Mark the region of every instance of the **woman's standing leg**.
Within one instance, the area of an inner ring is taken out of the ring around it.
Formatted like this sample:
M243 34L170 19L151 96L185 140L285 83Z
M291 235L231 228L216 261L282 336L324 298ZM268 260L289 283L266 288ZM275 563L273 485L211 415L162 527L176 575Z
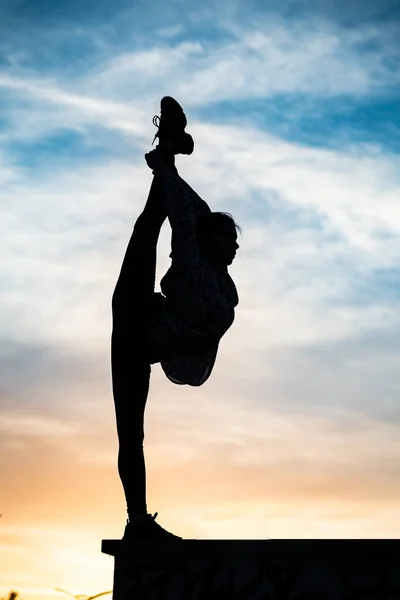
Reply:
M148 317L155 286L156 262L156 251L159 234L166 215L163 200L163 190L161 182L154 177L145 207L135 224L125 255L112 300L113 329L111 339L111 356L112 380L119 445L118 468L126 499L129 521L137 514L147 512L146 497L146 477L143 447L144 433L144 414L149 388L151 366L146 359L147 335L146 321Z

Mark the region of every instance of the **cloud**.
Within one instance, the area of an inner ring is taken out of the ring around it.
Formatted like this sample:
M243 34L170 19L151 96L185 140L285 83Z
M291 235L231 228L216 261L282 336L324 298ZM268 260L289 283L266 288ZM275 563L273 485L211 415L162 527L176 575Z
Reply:
M29 110L34 112L25 119L26 107L11 108L9 112L14 139L28 139L33 136L38 137L45 135L53 130L70 129L86 130L91 126L96 125L117 130L135 136L143 137L143 111L123 103L104 99L95 98L64 90L55 82L33 80L4 74L0 76L0 87L7 91L12 91L19 98L29 94L31 98Z
M156 31L156 34L162 37L168 38L172 38L178 35L184 31L183 25L180 23L176 23L176 24L169 27L167 27L161 28Z
M320 16L305 20L284 20L278 14L258 15L241 23L228 15L213 20L213 27L219 35L209 40L193 34L168 44L156 37L151 44L133 47L127 42L118 46L116 52L107 44L105 31L98 30L93 37L96 41L84 62L85 74L68 69L63 73L43 70L44 75L39 77L34 65L27 66L12 64L4 68L0 78L0 88L13 95L14 101L7 109L7 114L13 125L13 134L20 138L31 131L43 136L46 131L68 127L87 130L95 125L144 138L148 129L144 124L150 118L144 108L152 105L157 112L160 96L172 93L182 101L188 111L218 110L219 104L292 96L292 104L284 106L289 119L299 119L303 110L307 115L324 110L324 104L318 105L317 99L350 97L354 99L377 98L385 94L394 94L398 87L397 59L399 51L394 23L364 24L356 28L347 28ZM54 45L58 35L65 37L65 31L56 29L53 35ZM72 30L70 36L81 39L81 30ZM31 102L20 105L28 92ZM244 117L246 123L258 116ZM220 119L224 120L224 112L219 109ZM296 96L308 97L301 102Z
M198 108L221 102L266 98L274 95L300 93L327 96L356 95L361 97L370 94L380 95L397 87L398 76L395 58L398 54L394 27L366 25L355 30L343 28L323 18L297 22L285 21L276 15L265 17L260 15L249 24L241 25L229 19L217 18L219 29L230 36L204 41L201 36L191 41L181 41L170 47L155 42L152 47L132 51L128 50L101 66L87 81L91 89L100 89L103 94L109 90L132 101L145 96L152 99L163 94L166 84L188 108ZM163 72L162 80L156 75ZM141 86L136 83L140 76Z
M3 414L0 418L0 432L2 436L11 431L17 437L27 438L32 437L46 437L53 436L59 440L65 437L69 437L75 433L75 430L68 424L57 421L41 415L19 415Z
M400 216L396 202L398 194L398 158L367 146L350 148L345 152L306 148L286 142L250 127L219 126L194 121L193 127L196 143L194 159L183 158L181 172L215 210L229 210L244 227L244 237L234 269L241 295L240 311L259 329L254 340L300 340L304 343L318 339L344 337L372 327L394 326L397 321L395 306L389 297L375 295L372 305L352 306L351 299L355 285L384 269L396 269L399 257L396 239L400 226ZM61 335L66 344L83 335L87 344L94 344L105 338L110 326L110 298L125 248L135 219L143 206L151 176L136 148L132 147L132 167L120 159L97 165L83 165L72 172L62 169L54 180L52 171L39 180L22 174L18 184L3 189L0 196L9 208L4 210L2 244L13 251L12 261L3 259L2 270L9 283L3 290L3 323L14 323L15 333L24 331L43 339ZM165 225L160 243L158 277L168 268L169 226Z

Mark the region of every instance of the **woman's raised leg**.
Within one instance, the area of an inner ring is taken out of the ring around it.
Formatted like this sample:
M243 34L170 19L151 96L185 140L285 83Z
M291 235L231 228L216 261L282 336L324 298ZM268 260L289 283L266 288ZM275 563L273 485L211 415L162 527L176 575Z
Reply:
M155 286L156 262L156 251L159 234L166 215L163 203L162 183L154 176L145 207L135 224L125 255L112 299L113 326L111 340L111 358L112 380L119 445L118 468L126 499L129 521L137 514L147 512L146 499L146 477L143 447L144 433L144 414L149 388L151 366L146 359L147 333L146 322L148 317Z

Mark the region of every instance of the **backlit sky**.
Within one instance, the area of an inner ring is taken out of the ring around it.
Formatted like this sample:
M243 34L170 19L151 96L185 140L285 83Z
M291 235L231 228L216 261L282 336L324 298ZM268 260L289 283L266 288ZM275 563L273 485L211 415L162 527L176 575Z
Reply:
M113 561L100 553L101 538L121 538L125 522L125 503L117 472L117 446L110 372L111 297L132 227L145 202L152 175L143 158L156 132L151 120L163 95L173 95L184 107L196 146L193 156L177 158L178 171L215 210L230 211L243 229L238 255L230 270L240 296L235 323L223 338L213 376L200 388L173 385L166 379L159 365L154 366L146 416L148 508L164 527L187 538L391 538L400 537L400 318L399 314L400 214L400 18L398 1L324 0L262 1L160 1L2 0L0 7L0 475L0 596L15 588L28 600L55 594L54 586L76 593L94 594L112 588ZM166 222L159 241L157 284L169 266L170 228Z

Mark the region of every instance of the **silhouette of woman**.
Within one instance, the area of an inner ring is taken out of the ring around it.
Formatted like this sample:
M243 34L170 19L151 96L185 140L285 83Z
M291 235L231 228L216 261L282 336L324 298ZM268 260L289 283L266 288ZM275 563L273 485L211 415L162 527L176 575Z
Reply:
M192 154L194 144L190 135L185 132L186 118L180 105L171 97L164 97L161 102L161 117L158 122L153 119L158 128L159 143L156 149L144 156L154 175L147 201L135 224L125 255L112 299L113 326L111 340L112 383L119 443L118 468L127 503L128 519L123 539L146 538L176 540L182 539L163 529L147 511L146 498L146 477L143 447L144 433L144 412L149 389L151 366L159 361L168 379L174 383L198 386L203 384L211 374L216 358L219 341L234 321L234 308L239 303L236 288L227 271L227 265L232 263L237 247L237 226L230 213L212 213L209 207L179 175L175 166L175 154ZM155 293L156 251L160 230L167 216L171 226L171 267L160 282L162 293Z

